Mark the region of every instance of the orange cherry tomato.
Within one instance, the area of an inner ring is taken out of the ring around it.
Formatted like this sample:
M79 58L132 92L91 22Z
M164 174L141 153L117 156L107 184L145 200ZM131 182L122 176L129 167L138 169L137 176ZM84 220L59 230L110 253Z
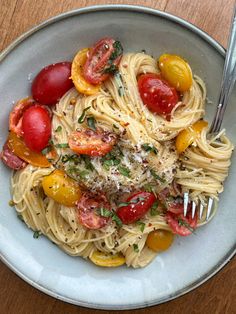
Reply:
M146 245L152 250L156 252L163 251L167 250L171 245L173 243L174 237L173 233L166 230L158 229L149 233L146 241Z
M10 149L16 156L36 167L50 167L51 164L49 162L45 156L41 153L37 153L30 150L25 144L22 138L18 137L16 133L10 131L7 142Z
M83 74L83 67L86 62L87 58L87 53L88 55L89 50L88 48L84 48L77 53L73 60L72 64L71 73L71 77L77 91L84 94L88 95L92 95L98 93L100 88L100 84L96 85L91 84L84 79Z
M180 132L176 138L176 148L179 154L185 151L197 138L200 134L203 129L204 128L208 126L208 122L207 122L203 120L199 120L191 126L188 127Z
M180 57L176 55L166 54L164 54L160 56L159 61L159 69L160 67L162 77L172 86L178 91L183 92L189 90L192 85L192 72L190 67L189 64Z
M27 109L33 105L37 104L36 103L32 98L28 97L29 98L25 98L18 101L11 112L9 118L9 130L15 133L20 136L24 135L23 134L22 125L22 118L23 114L26 110Z

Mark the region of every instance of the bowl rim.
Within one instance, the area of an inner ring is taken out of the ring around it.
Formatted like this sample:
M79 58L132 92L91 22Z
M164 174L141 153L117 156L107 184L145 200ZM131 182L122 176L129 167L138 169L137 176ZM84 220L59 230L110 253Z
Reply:
M47 26L67 18L88 13L106 11L124 11L142 13L149 15L163 18L171 21L181 26L198 35L224 57L225 57L225 48L207 33L191 23L181 18L171 14L144 6L111 4L109 5L100 5L90 6L68 11L50 18L31 28L18 37L0 53L0 62L2 62L8 54L22 42L33 34ZM123 305L108 305L91 303L77 300L64 296L50 290L42 285L35 282L19 271L0 251L0 259L5 265L26 282L32 286L48 295L65 302L84 307L105 310L118 310L139 309L156 305L170 301L183 295L193 290L201 285L211 278L217 273L233 258L236 253L236 242L234 245L227 253L206 275L201 277L196 281L180 290L176 294L165 297L155 301L132 304L121 306Z

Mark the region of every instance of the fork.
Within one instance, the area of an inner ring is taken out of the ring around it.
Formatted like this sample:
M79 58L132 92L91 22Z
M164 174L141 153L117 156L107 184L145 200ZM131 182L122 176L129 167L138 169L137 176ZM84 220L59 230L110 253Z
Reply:
M214 118L211 125L208 135L212 135L220 131L225 111L231 92L232 92L236 77L236 6L235 6L228 43L225 60L221 85L220 95ZM208 201L206 206L200 201L192 201L192 218L194 218L196 210L197 205L199 204L199 218L202 219L203 213L206 210L206 221L208 221L211 215L212 209L214 202L213 198L209 196ZM189 202L189 193L185 191L184 196L184 216L186 216Z

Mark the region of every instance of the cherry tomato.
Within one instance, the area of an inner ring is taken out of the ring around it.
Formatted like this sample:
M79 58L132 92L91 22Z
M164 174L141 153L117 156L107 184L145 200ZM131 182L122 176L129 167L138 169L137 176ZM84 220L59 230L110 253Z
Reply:
M83 75L87 82L94 84L98 84L106 80L114 71L117 67L121 59L122 53L123 53L123 49L119 41L116 41L112 38L106 38L99 40L90 50L86 62L83 69Z
M176 105L179 100L179 98L175 88L171 87L168 82L163 79L157 74L144 74L139 77L138 82L138 86L140 95L143 102L148 108L151 111L158 114L169 118L170 113Z
M172 86L178 91L183 92L189 90L192 85L192 72L190 67L189 64L180 57L176 55L166 54L164 54L160 56L159 61L159 69L160 67L162 77Z
M25 144L22 138L18 136L14 132L10 132L8 138L7 142L10 150L16 155L23 160L32 165L36 167L50 167L50 164L47 159L43 154L34 152L29 149Z
M10 168L15 170L19 170L24 168L25 166L26 168L27 163L13 153L9 147L8 143L6 142L3 147L3 149L1 153L0 154L0 159Z
M28 148L29 148L33 151L37 152L41 152L48 144L48 142L51 136L51 120L50 115L47 109L43 107L38 105L34 105L29 108L24 112L22 120L22 125L23 135L24 141Z
M158 229L149 233L146 241L146 245L152 250L156 252L164 251L168 249L171 245L173 243L174 237L173 233L166 230Z
M198 218L196 213L193 219L191 216L191 209L187 214L185 218L183 214L175 214L171 212L167 212L166 217L167 222L171 228L173 232L182 236L186 236L192 234L192 233L197 226L197 222Z
M118 267L124 264L125 264L125 257L120 253L116 254L112 254L96 251L94 251L90 258L91 261L98 266L105 267Z
M100 85L94 85L87 82L83 76L83 68L85 63L87 59L87 55L89 50L90 49L86 48L79 51L74 58L72 64L71 74L72 80L78 92L81 93L88 95L92 95L98 93L100 88Z
M67 175L64 171L60 170L56 170L49 174L50 175L44 177L42 181L42 186L45 194L57 202L63 205L71 207L71 206L75 206L75 203L79 200L81 196L81 192L79 186L76 181L67 176Z
M149 192L139 192L129 197L126 202L128 205L120 207L117 210L117 214L118 216L124 224L129 224L135 222L144 216L151 207L155 201L156 199L154 194Z
M32 84L32 89L31 87L33 98L40 103L46 105L52 105L56 104L59 99L73 86L72 80L70 79L71 73L71 62L59 62L61 63L52 64L47 66L40 71L35 78Z
M188 127L180 132L176 138L176 148L179 154L180 153L184 152L199 136L200 136L202 129L208 126L208 122L207 122L203 120L199 120L191 126Z
M105 195L102 194L97 196L92 196L87 193L84 193L81 198L79 202L77 202L78 214L79 220L82 225L89 229L99 229L103 227L108 223L109 219L110 218L100 216L98 212L100 208L104 208L108 210L110 210L110 205L107 200L105 196Z
M23 135L22 124L22 117L25 110L36 103L33 99L29 98L25 98L18 101L11 112L9 118L9 130L14 132L18 135L21 136Z
M69 146L75 153L79 154L83 154L93 156L103 156L113 149L112 148L115 144L117 139L115 134L101 130L98 130L94 131L90 129L82 129L84 130L75 131L70 134L69 139Z

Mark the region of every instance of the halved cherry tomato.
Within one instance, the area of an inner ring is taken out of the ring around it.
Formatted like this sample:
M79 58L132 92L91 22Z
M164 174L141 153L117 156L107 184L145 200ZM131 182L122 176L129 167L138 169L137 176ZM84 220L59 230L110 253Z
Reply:
M121 59L123 53L123 49L120 42L115 40L111 38L106 37L98 41L89 51L88 57L84 66L83 71L83 75L87 82L94 84L99 84L107 79L114 71L117 67Z
M159 61L159 69L160 67L162 77L172 86L178 91L183 92L189 90L192 85L192 72L190 67L189 64L180 57L176 55L166 54L164 54L160 56Z
M173 243L174 237L173 233L169 231L160 229L150 232L149 234L146 241L146 245L152 250L156 252L164 251L168 249L171 245Z
M27 163L14 154L9 147L7 142L6 142L3 147L3 149L1 153L0 154L0 158L4 163L6 165L10 168L15 170L19 170L24 168L25 166L26 168Z
M178 152L179 153L180 153L184 152L187 148L189 146L198 138L200 134L203 129L204 128L208 126L208 122L207 122L203 120L199 120L191 126L188 127L180 132L176 138L176 148Z
M34 99L40 103L46 105L52 105L56 104L59 99L73 86L72 80L70 79L71 73L71 62L59 62L61 63L52 64L47 66L40 71L37 75L33 81L31 91L32 89L32 94Z
M117 214L118 216L124 224L130 224L137 221L145 215L151 207L155 201L156 199L154 194L149 192L139 192L129 197L126 202L129 205L122 206L117 209Z
M198 218L196 213L193 219L192 216L191 209L187 214L185 218L183 214L175 214L171 212L167 212L166 217L167 222L171 228L173 232L182 236L186 236L192 234L192 233L197 226L197 222Z
M89 51L88 47L79 51L74 58L72 64L71 74L72 80L78 92L88 95L92 95L98 93L100 88L100 84L96 85L93 85L86 81L84 77L83 76L83 67L86 62L87 58L87 55Z
M42 186L45 194L57 202L66 206L75 206L75 203L80 199L81 195L81 193L80 188L77 182L69 177L68 176L64 171L60 170L57 169L47 176L44 177L42 181Z
M25 98L18 101L11 112L10 111L9 122L9 130L12 131L18 135L21 136L23 135L22 124L22 117L24 112L31 106L36 104L36 103L33 99L28 97L29 98Z
M138 81L138 85L140 96L143 102L148 108L151 111L158 114L168 118L171 112L176 105L179 100L179 98L175 88L171 87L168 82L163 79L157 74L153 74L144 74L139 77Z
M106 208L104 209L110 210L110 205L107 200L105 196L103 194L95 196L84 193L81 198L79 202L77 202L78 214L79 220L82 225L89 229L99 229L103 227L108 223L109 219L110 218L100 216L98 212L100 208Z
M113 149L113 147L116 143L117 139L115 134L101 130L98 130L94 131L90 129L83 129L81 130L72 132L69 137L69 146L75 153L79 154L83 154L93 156L103 156Z
M34 152L29 149L24 142L23 139L18 136L13 132L10 132L8 138L7 142L9 147L12 152L20 158L27 162L36 167L50 167L51 164L49 163L47 159L43 154Z
M39 105L34 105L27 109L24 113L22 119L22 126L24 142L31 150L39 153L46 147L51 136L51 120L50 115L47 109Z
M112 254L96 251L95 250L90 258L91 261L98 266L105 267L118 267L124 264L125 264L125 258L121 253L117 254Z

